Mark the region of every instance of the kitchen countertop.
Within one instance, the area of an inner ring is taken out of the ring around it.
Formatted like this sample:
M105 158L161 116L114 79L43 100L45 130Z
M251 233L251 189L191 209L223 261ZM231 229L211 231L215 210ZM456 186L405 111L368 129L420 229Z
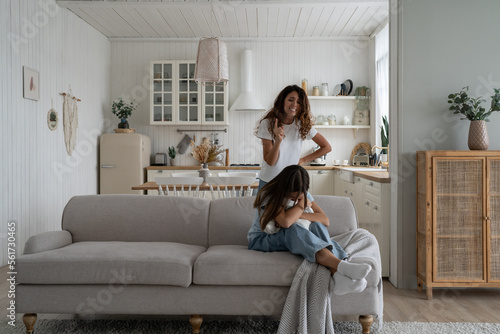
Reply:
M385 183L390 183L390 177L388 172L384 171L385 172L378 171L374 172L370 171L371 167L366 167L366 171L353 171L354 176L362 177L376 182ZM197 166L154 166L146 167L147 170L198 170L201 168ZM260 166L210 166L207 168L214 170L239 170L243 171L248 170L260 170ZM345 167L341 166L302 166L307 170L342 170L353 166L349 166Z
M200 166L199 165L195 165L193 166L154 166L146 167L147 170L200 170ZM209 164L208 169L215 170L260 170L260 166L210 166Z

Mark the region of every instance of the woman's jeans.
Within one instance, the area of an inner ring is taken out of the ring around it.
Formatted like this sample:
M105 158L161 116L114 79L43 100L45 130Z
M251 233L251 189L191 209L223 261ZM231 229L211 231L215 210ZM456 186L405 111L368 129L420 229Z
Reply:
M289 251L294 254L300 255L310 262L316 262L315 253L324 248L328 248L338 258L342 260L348 257L347 253L341 248L339 244L330 238L327 228L322 224L318 222L311 222L310 226L308 230L298 224L294 224L288 228L281 228L276 234L268 234L264 232L250 240L248 249L267 252L280 251Z
M267 182L259 179L259 181L258 192L266 183L267 185Z

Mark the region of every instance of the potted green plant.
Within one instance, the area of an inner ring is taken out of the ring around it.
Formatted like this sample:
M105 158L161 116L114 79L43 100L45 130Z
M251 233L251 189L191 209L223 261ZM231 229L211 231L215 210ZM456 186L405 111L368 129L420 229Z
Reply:
M380 126L381 130L381 143L382 147L388 147L389 145L389 125L388 121L387 116L383 116L382 118L383 124L384 125ZM387 154L387 149L382 149L381 154Z
M176 166L176 152L174 146L170 146L169 148L168 146L168 155L170 159L170 165L172 166Z
M129 103L125 102L122 98L118 98L117 100L113 101L111 110L112 110L113 115L114 114L120 119L120 123L118 124L118 128L121 129L127 129L129 128L129 124L127 120L127 118L131 116L132 112L137 108L138 104L134 100Z
M487 150L489 145L489 141L486 124L489 120L488 117L495 111L500 111L500 90L495 88L494 89L494 95L491 96L492 99L490 109L487 111L481 104L487 101L481 97L476 98L468 96L468 91L469 87L467 86L457 93L448 95L448 101L451 105L449 109L455 114L461 114L465 117L461 117L462 120L469 120L471 121L469 129L468 142L469 149L474 150Z

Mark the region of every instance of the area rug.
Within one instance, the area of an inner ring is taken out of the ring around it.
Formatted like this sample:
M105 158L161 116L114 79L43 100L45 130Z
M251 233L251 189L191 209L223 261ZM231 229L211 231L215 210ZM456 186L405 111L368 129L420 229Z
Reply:
M35 328L36 334L143 334L191 334L191 328L188 321L140 320L46 320L42 319L37 321ZM482 323L429 323L407 322L385 322L381 334L482 334L500 334L500 324ZM207 321L202 324L201 334L273 334L277 332L279 321ZM334 327L336 334L362 334L361 325L356 322L335 322ZM15 328L9 325L4 321L0 321L0 334L25 334L23 321L17 321Z

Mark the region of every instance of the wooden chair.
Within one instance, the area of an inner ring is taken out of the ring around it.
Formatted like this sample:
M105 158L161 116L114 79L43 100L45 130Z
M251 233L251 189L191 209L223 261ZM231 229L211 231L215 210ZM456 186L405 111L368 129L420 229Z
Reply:
M158 189L159 195L177 196L199 197L200 193L200 186L203 182L203 178L198 176L171 176L169 177L156 177L155 180L159 188ZM186 196L185 189L186 187L190 187L189 188ZM169 190L170 186L173 186L173 191ZM162 189L162 185L166 186L165 190ZM179 185L180 190L177 189ZM193 190L193 186L195 187Z
M206 180L210 188L212 199L216 198L215 193L220 198L243 196L252 196L252 191L251 186L256 180L256 173L246 173L246 175L242 175L238 173L219 173L219 176L209 177ZM221 184L225 186L222 190L220 188Z

